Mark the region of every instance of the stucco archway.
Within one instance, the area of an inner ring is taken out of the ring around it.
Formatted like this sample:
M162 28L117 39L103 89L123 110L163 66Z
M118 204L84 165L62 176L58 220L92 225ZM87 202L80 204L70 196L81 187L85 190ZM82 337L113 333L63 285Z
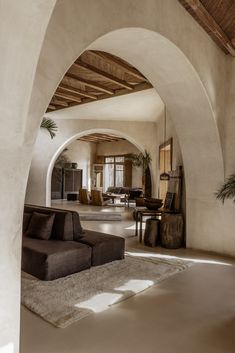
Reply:
M143 28L122 28L108 33L95 40L88 46L84 48L104 50L119 56L131 63L144 74L153 85L166 105L169 114L174 124L182 151L186 181L186 202L187 246L204 249L211 250L211 241L214 231L208 224L207 218L213 213L219 212L219 208L214 203L214 191L224 174L222 152L219 134L215 117L209 97L195 69L180 49L165 37L156 32ZM56 59L58 64L65 72L76 58L71 52L71 60L67 66L64 58ZM44 103L48 103L53 91L50 83L48 87L48 95ZM217 244L213 243L213 250L219 250L222 239L216 239ZM199 236L198 224L202 218L205 222L199 233L203 232L203 236ZM57 82L54 78L53 90L59 82L61 77L57 75ZM78 41L76 37L76 43L73 42L73 52ZM215 227L222 227L219 223ZM78 45L78 55L80 46Z
M91 129L80 132L72 136L63 143L57 150L54 154L49 164L47 172L46 183L46 205L49 206L51 205L51 178L54 165L56 160L63 150L68 146L74 141L79 138L93 133L101 133L114 134L118 136L123 137L132 144L139 150L144 153L144 147L138 143L135 139L127 134L119 131L118 130L108 129L99 129L95 128L97 129ZM152 167L150 164L150 171L152 174Z

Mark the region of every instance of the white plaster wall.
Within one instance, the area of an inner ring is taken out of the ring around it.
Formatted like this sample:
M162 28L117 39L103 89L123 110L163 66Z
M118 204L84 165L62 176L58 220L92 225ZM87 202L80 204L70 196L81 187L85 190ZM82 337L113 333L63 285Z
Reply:
M96 144L82 141L79 141L75 140L74 142L67 146L68 150L66 153L69 158L72 162L76 162L78 164L77 168L82 170L83 171L82 184L83 187L90 189L91 184L92 170L92 166L95 160L96 152Z
M109 142L97 144L97 155L106 155L104 156L113 155L121 155L131 153L136 154L140 153L140 149L139 151L134 145L127 141L117 141L119 142L115 142L109 143ZM132 186L135 187L142 187L142 172L141 168L135 167L133 165L132 170Z
M156 137L157 133L156 128L156 124L151 122L127 122L87 120L64 120L58 119L56 122L58 126L58 132L56 137L52 141L45 131L39 131L34 150L32 162L29 175L26 197L26 202L39 205L50 205L50 194L51 162L53 163L61 151L80 135L88 134L95 131L115 133L126 138L141 150L147 149L153 157L156 153L157 147L157 141ZM153 185L153 195L157 194L158 185L156 176L157 172L156 158L153 159L151 166Z
M225 131L225 175L227 176L235 172L235 160L234 156L235 146L235 60L227 58L229 63L227 72L228 90L227 98L226 115L226 119L224 119Z
M33 82L40 51L47 26L55 1L51 0L43 1L20 0L22 1L0 0L0 7L0 122L1 126L0 133L0 215L0 321L0 352L19 353L20 298L21 239L22 235L22 219L25 191L32 150L32 142L36 136L36 131L32 130L30 140L25 137L25 132L28 127L28 109ZM39 120L34 123L39 126Z

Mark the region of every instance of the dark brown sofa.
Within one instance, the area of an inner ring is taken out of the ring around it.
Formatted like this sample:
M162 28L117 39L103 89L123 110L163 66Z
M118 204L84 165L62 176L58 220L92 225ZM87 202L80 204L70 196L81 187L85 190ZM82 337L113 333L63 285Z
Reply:
M37 277L42 280L52 280L86 269L90 267L104 264L111 261L123 259L124 255L125 239L115 236L82 229L78 213L74 211L30 205L25 205L24 212L22 252L22 270ZM53 216L53 224L49 239L38 239L35 229L35 237L32 231L32 216L41 215Z

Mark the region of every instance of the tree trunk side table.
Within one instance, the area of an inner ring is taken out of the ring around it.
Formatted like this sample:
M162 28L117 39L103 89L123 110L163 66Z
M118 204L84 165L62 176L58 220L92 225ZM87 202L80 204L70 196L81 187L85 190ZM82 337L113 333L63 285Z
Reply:
M160 227L161 245L166 248L177 249L175 248L180 248L183 244L183 231L184 227L183 216L182 214L172 214L164 213L161 218Z

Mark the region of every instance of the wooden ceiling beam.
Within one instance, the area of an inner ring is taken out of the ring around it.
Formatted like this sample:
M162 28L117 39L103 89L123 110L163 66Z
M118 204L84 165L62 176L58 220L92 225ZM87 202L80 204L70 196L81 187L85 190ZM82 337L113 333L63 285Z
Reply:
M82 96L95 100L97 99L97 96L94 95L86 92L77 88L75 88L71 86L66 85L62 83L61 82L58 88L60 88L68 92L77 94L81 96Z
M218 41L223 48L226 53L230 53L234 58L235 56L235 49L231 40L228 38L226 34L215 20L210 14L199 0L178 0L186 9L192 16L199 20L202 25L206 30L208 32L212 34L214 38Z
M79 103L81 103L82 100L80 99L82 98L76 97L73 95L60 92L57 91L53 94L57 97L63 98L66 99Z
M56 110L56 109L55 105L49 104L48 109L52 110Z
M115 84L129 90L133 90L133 86L122 80L102 70L97 68L78 59L77 59L73 66L76 67L80 68L81 67L92 72L97 75L98 75Z
M93 135L84 136L78 139L79 140L85 141L88 142L97 142L95 143L104 142L117 142L122 140L126 140L124 138L114 137L113 138L110 136L98 136L95 134L91 134Z
M116 90L115 91L113 95L114 97L119 96L127 94L131 94L132 93L137 92L148 89L153 88L153 87L149 82L145 82L134 86L134 87L133 91L127 91L126 89L122 89ZM102 94L97 97L97 101L98 100L106 99L111 97L113 97L107 94ZM91 102L92 101L88 98L85 98L82 103L83 104Z
M83 79L73 74L67 72L65 76L65 77L73 79L80 83L84 84L85 86L90 87L99 91L106 93L110 95L113 95L114 93L114 91L103 86L92 81Z
M51 104L57 106L68 107L68 103L66 102L55 98L55 97L54 95L51 101Z
M97 56L103 60L114 66L118 66L121 70L138 79L142 81L144 81L148 82L148 80L139 72L135 69L131 67L122 61L108 53L104 52L89 50L89 54L90 53L95 56Z

